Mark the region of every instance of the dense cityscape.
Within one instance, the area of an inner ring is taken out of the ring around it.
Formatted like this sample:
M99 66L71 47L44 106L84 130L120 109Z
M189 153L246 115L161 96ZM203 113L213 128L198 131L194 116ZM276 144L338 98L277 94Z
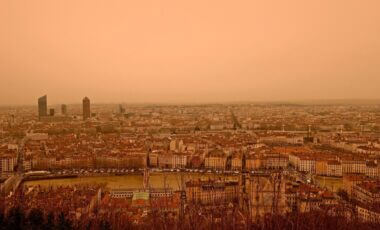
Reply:
M380 0L332 0L312 1L298 0L274 1L250 0L137 0L74 0L0 0L0 230L380 230Z
M306 222L325 221L316 229L334 229L338 223L375 230L380 220L380 105L261 103L163 105L94 104L85 96L81 105L48 105L48 96L39 97L37 106L0 107L0 162L1 182L0 225L4 222L4 228L17 225L19 229L29 225L34 229L42 229L42 225L60 229L149 229L152 224L158 229L257 229L306 229L311 227Z

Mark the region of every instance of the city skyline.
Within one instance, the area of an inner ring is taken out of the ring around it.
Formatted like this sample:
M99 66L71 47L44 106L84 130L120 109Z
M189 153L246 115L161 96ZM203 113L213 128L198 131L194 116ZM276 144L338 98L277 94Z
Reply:
M0 229L75 229L108 230L136 229L145 230L236 229L295 230L380 229L380 0L332 0L307 1L303 0L206 0L143 0L135 1L113 0L104 1L84 0L1 0L0 8Z
M256 105L265 104L274 104L315 105L376 105L380 104L380 98L334 98L320 99L322 98L305 99L299 98L301 99L285 99L263 100L232 100L210 101L145 101L127 101L123 100L119 101L99 101L91 102L91 104L96 105L113 105L117 106L122 105L198 105L221 104L258 104ZM49 104L48 106L62 109L61 108L62 105L68 106L82 106L83 102L82 103L83 96L73 101L68 102L64 100L60 99L53 100L53 103L49 98ZM11 107L36 106L35 100L29 103L12 104L8 103L0 104L0 107Z

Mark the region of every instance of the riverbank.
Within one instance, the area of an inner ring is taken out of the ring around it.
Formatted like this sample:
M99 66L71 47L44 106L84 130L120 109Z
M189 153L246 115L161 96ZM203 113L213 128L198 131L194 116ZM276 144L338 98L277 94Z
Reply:
M29 176L25 177L23 181L25 182L26 181L37 181L46 180L59 179L76 178L79 176L77 175L48 175L44 176Z
M24 185L29 186L36 186L38 185L48 187L68 186L81 183L89 184L100 183L105 183L107 188L111 189L122 188L143 188L143 174L129 174L124 176L116 175L86 176L85 175L72 178L63 178L47 179L27 181L24 182ZM158 188L161 188L165 186L174 189L174 190L179 189L181 180L181 173L164 173L155 172L150 174L150 186ZM232 179L236 179L239 177L235 175L229 176L217 174L199 173L182 173L182 175L185 181L189 180L206 179L216 179L221 178Z

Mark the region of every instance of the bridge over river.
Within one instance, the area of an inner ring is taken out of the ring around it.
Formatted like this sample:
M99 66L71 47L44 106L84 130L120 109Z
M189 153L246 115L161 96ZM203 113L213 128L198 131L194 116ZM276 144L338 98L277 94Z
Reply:
M16 173L16 174L10 177L3 183L1 187L1 191L2 195L7 195L11 192L15 192L23 180L24 178L22 174L20 174Z

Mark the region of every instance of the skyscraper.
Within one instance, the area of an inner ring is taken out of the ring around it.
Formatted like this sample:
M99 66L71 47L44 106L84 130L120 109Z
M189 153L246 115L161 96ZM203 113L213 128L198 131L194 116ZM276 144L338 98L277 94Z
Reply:
M66 115L67 113L67 108L66 104L62 104L61 107L61 113L62 115Z
M52 116L54 116L55 112L56 111L52 108L50 108L50 110L48 111L50 111L49 115Z
M120 103L119 108L119 112L120 114L124 114L125 113L125 109Z
M85 120L91 117L90 103L90 99L87 97L86 96L83 100L83 120Z
M38 110L39 118L46 116L47 116L47 95L45 95L41 97L38 100Z

